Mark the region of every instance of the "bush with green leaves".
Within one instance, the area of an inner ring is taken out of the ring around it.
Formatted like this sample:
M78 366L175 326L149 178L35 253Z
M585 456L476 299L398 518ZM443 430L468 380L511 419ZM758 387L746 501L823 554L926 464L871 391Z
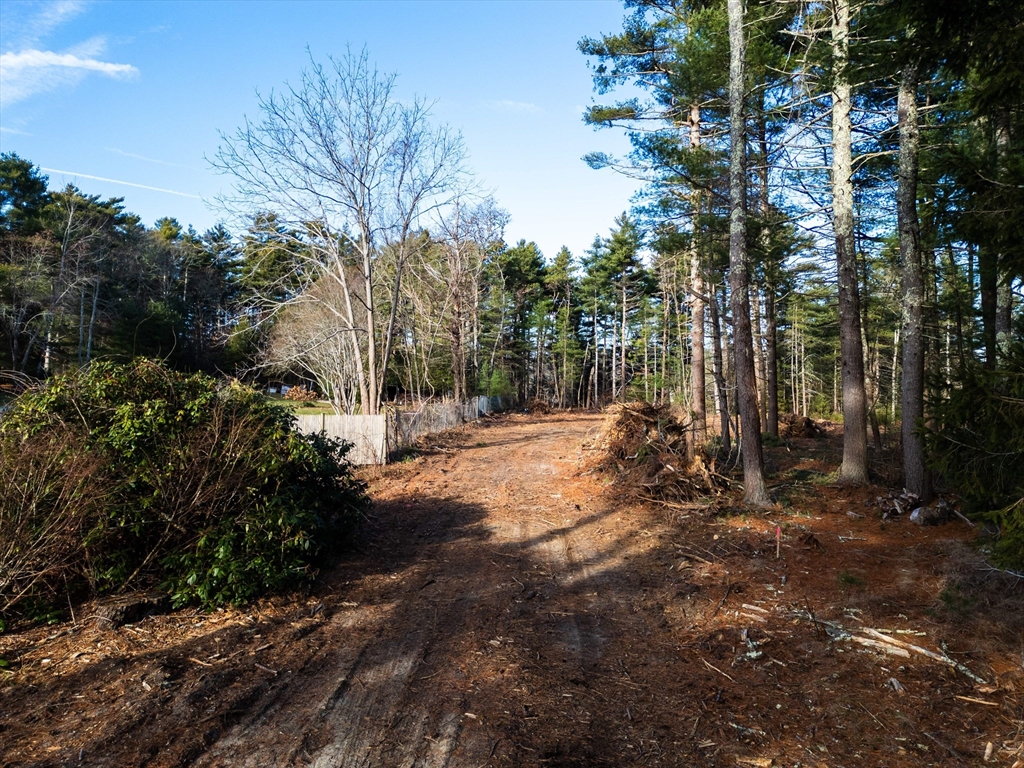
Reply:
M1024 349L1018 344L1004 369L990 370L974 364L963 371L957 386L931 408L933 419L923 433L930 466L958 491L965 511L975 516L995 523L999 528L999 538L994 548L996 561L1011 567L1024 567Z
M12 612L23 599L54 598L66 590L89 589L95 594L156 585L168 591L177 605L193 602L208 606L242 603L268 591L292 586L311 576L318 558L342 544L366 502L364 486L353 477L345 456L348 445L324 437L294 432L291 412L239 383L221 385L209 376L177 373L156 362L138 360L127 366L96 362L86 370L56 376L40 389L20 396L0 423L0 527L0 614Z

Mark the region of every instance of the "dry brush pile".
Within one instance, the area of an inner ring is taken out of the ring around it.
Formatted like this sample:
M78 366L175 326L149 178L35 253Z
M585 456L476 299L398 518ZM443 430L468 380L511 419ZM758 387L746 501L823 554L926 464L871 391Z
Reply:
M588 448L591 454L587 463L590 470L611 475L617 491L623 496L638 500L668 503L689 502L719 494L727 485L726 479L715 472L715 460L705 455L702 448L694 445L691 426L681 409L668 405L657 406L643 401L611 405L601 430Z

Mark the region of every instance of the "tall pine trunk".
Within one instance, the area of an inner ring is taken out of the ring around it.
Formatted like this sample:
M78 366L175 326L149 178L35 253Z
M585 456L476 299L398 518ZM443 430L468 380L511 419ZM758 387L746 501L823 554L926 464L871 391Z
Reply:
M778 375L777 352L777 320L775 316L775 288L770 282L766 287L765 299L766 317L766 342L767 411L766 426L765 431L770 435L778 438Z
M832 41L835 75L832 97L833 164L832 169L833 215L837 262L843 413L843 457L839 478L840 482L850 484L864 484L868 482L866 420L866 401L863 350L861 336L854 224L852 166L851 86L847 74L850 15L849 0L833 0Z
M769 242L767 223L771 211L769 197L769 164L766 111L764 103L766 91L762 88L758 108L757 118L758 138L761 162L758 175L761 196L760 211L765 222L764 231L765 254L764 309L765 320L764 329L764 399L762 403L763 431L772 436L778 436L778 387L777 364L777 321L775 317L775 278L776 266L773 255L768 248ZM758 349L762 347L759 338ZM759 330L761 325L759 320L757 326Z
M1012 313L1013 293L1011 289L1010 270L1006 254L1000 254L997 263L997 280L994 323L997 355L1004 355L1008 354L1012 337ZM1004 107L997 114L995 122L996 132L995 131L998 179L1005 181L1009 159L1010 143L1010 112Z
M621 372L620 378L621 384L621 398L623 402L626 400L626 363L627 341L627 277L624 270L622 280L622 303L621 326L621 352L620 356Z
M729 402L724 367L722 328L717 291L714 287L710 295L711 302L710 306L712 327L713 359L713 375L715 382L715 392L717 396L717 405L720 422L720 429L722 448L728 453L731 449L731 443L729 413Z
M903 343L902 360L903 379L901 400L903 457L906 488L927 503L931 495L929 476L925 467L923 446L916 431L923 418L924 380L924 351L923 310L924 290L919 225L916 202L918 178L919 133L916 97L918 73L916 65L909 65L903 70L898 91L899 160L897 199L898 224L902 272Z
M729 101L730 121L730 281L734 334L734 350L738 401L742 430L741 446L744 472L744 503L756 506L767 506L771 503L764 480L764 471L750 320L749 283L747 264L746 229L746 145L744 100L745 96L745 43L743 27L744 13L742 0L728 0L730 55Z
M764 425L767 420L767 389L765 364L763 351L764 347L763 341L760 292L756 282L749 293L752 313L752 340L754 352L755 378L756 383L755 390L758 399L759 431L765 432Z
M693 227L690 250L691 370L691 396L693 417L694 445L702 443L706 438L706 389L704 343L704 317L705 313L703 272L701 265L697 231L701 200L699 189L693 191ZM690 129L689 140L691 151L701 147L700 118L700 105L692 105L690 112Z

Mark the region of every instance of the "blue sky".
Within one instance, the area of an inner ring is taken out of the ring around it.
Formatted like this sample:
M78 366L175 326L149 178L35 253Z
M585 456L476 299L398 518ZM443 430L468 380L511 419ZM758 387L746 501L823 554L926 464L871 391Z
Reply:
M594 97L585 59L575 49L580 37L619 30L626 11L614 0L411 2L39 2L3 0L0 10L0 151L16 153L47 170L53 187L72 182L88 193L124 197L126 206L149 224L166 214L203 231L218 219L206 205L228 181L210 170L205 158L216 153L220 131L230 133L256 111L256 95L297 80L311 53L317 59L365 47L381 71L398 73L399 97L418 95L435 100L434 117L463 133L477 178L512 215L507 240L534 239L550 259L563 243L579 256L597 233L606 235L614 217L628 208L636 184L609 171L592 171L579 158L590 150L622 153L629 148L621 133L593 130L582 123L581 113Z

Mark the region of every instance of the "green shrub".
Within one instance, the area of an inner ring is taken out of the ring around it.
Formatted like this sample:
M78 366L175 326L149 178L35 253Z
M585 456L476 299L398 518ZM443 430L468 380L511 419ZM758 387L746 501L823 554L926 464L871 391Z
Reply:
M1018 346L1005 369L995 371L972 365L963 372L957 386L941 401L932 405L934 421L923 433L930 466L957 489L967 513L997 523L1001 532L994 553L1000 562L1013 566L1024 565L1024 421L1024 350Z
M320 436L305 436L293 431L290 412L239 383L221 386L209 376L180 374L154 362L138 361L125 366L97 362L85 371L55 377L43 389L20 396L0 425L0 473L15 480L0 495L7 516L0 532L0 573L8 573L9 552L32 552L28 562L0 583L0 613L10 611L22 597L53 594L63 584L84 583L97 593L159 585L171 593L175 603L197 602L206 606L244 602L264 592L292 585L309 576L318 556L332 549L351 528L365 502L364 486L353 478L344 457L349 446Z

